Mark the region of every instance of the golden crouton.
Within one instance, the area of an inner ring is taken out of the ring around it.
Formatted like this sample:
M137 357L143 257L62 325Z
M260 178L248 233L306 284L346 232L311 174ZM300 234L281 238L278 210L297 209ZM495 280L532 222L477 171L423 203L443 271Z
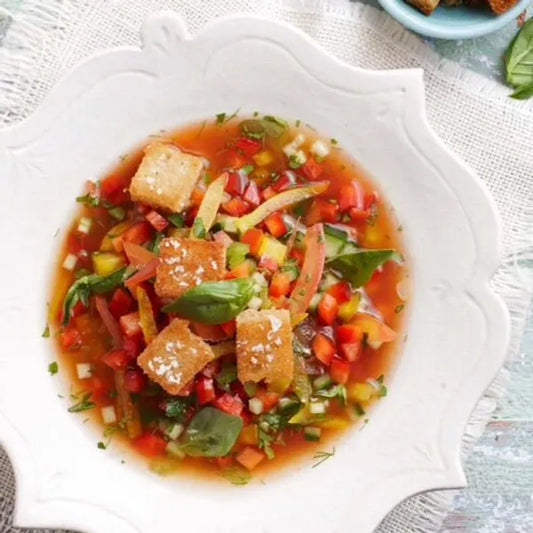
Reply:
M130 191L132 199L149 205L153 207L172 212L179 212L188 207L191 194L203 168L203 162L202 158L182 152L174 145L159 142L150 145L145 149L145 154L131 182Z
M439 3L439 0L407 0L408 3L412 5L426 15L429 15L435 10Z
M215 241L208 241L186 238L173 238L164 238L160 244L160 260L156 272L155 291L160 297L177 298L188 290L206 281L216 281L222 279L225 274L226 250L222 243Z
M214 354L210 346L197 336L192 333L188 327L188 322L180 319L174 319L147 347L140 355L137 360L138 363L151 380L157 383L167 392L174 395L179 393L207 363L214 359Z
M258 311L249 309L238 315L236 322L237 327L236 342L238 377L242 383L249 381L258 382L264 379L269 383L287 386L292 382L294 371L294 359L292 345L292 332L289 312L285 310L264 310Z

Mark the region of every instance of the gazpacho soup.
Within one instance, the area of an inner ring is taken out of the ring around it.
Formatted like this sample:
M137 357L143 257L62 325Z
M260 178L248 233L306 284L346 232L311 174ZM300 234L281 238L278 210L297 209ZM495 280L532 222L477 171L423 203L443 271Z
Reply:
M258 114L245 118L221 113L212 119L150 138L142 149L121 157L117 167L102 179L88 182L76 201L79 207L65 237L54 278L46 336L53 336L58 356L49 366L50 373L65 372L71 384L69 411L99 422L103 435L95 443L103 452L115 439L126 442L158 472L187 471L218 474L240 485L272 465L287 464L303 454L313 458L312 467L334 455L334 436L367 421L367 407L387 394L386 377L400 336L407 272L393 211L363 171L344 153L335 139L325 139L309 126Z

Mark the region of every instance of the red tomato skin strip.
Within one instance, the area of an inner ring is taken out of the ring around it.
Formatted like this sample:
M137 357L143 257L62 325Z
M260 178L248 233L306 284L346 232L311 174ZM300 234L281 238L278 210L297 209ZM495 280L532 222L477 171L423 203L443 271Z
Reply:
M291 294L291 301L290 312L294 315L306 312L312 298L317 291L323 273L325 260L325 246L323 224L318 223L308 228L305 238L305 243L306 249L302 269L295 286Z
M96 308L105 326L112 338L115 348L122 348L123 344L123 340L119 325L109 309L107 302L103 296L95 296L95 300Z

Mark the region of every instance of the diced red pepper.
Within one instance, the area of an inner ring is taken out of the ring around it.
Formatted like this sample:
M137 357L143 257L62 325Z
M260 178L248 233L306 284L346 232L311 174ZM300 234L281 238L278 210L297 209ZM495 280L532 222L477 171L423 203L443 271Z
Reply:
M192 206L194 206L199 207L201 204L205 195L205 189L202 188L198 186L196 186L191 193L190 202Z
M339 384L346 384L348 381L350 373L350 363L342 360L338 358L334 358L331 362L329 373L332 380Z
M255 182L251 181L246 188L245 193L244 191L243 199L251 205L255 207L259 206L261 202L261 198L259 188Z
M198 380L195 385L195 390L197 398L199 405L204 405L204 404L212 402L216 397L213 379L201 376Z
M148 432L142 435L133 441L133 446L143 455L147 457L152 457L161 456L165 454L167 443L161 436Z
M303 262L305 257L305 251L302 249L296 248L292 248L290 252L289 253L289 257L295 260L300 266Z
M306 162L301 168L301 172L311 181L319 179L324 172L324 168L323 164L319 163L312 157L309 157Z
M258 264L258 268L267 270L272 273L276 272L278 270L279 266L276 260L271 257L267 256L260 256Z
M71 350L76 348L80 346L82 342L81 336L78 330L72 327L65 327L59 336L63 349L67 350Z
M259 388L256 393L255 397L262 401L263 407L263 412L269 411L277 405L280 399L280 395L274 392L270 392L263 389Z
M247 185L249 181L247 175L243 172L232 172L227 174L228 176L225 188L225 192L231 195L237 196L241 196L244 192Z
M274 298L278 298L289 294L291 287L291 280L289 275L285 272L276 272L273 277L269 289L269 295Z
M343 185L340 189L338 197L340 211L343 213L347 211L351 208L363 209L364 203L364 197L363 192L360 186L357 182L353 181L349 184Z
M226 336L231 337L235 336L236 330L236 323L235 319L234 319L227 322L220 324L220 326Z
M241 242L249 245L251 255L257 256L265 238L264 233L261 229L252 228L247 230L242 237Z
M146 222L142 221L135 224L126 230L120 237L121 240L131 242L135 244L142 244L150 240L152 236L152 229L150 225Z
M327 222L332 223L337 222L339 209L337 204L322 198L316 198L307 212L305 218L306 225L312 225L321 222Z
M134 312L126 315L121 316L119 320L120 327L123 333L127 337L133 337L142 334L142 331L140 323L139 312Z
M345 282L340 282L335 284L328 288L326 292L332 296L336 299L338 304L340 305L349 301L351 297L351 289L349 283Z
M136 295L136 289L139 284L150 279L156 275L157 267L159 263L159 259L156 259L147 264L132 276L124 282L126 286L130 291L134 295Z
M351 220L356 222L359 221L363 221L367 220L370 215L370 212L362 209L359 209L354 207L349 209L349 215Z
M125 369L130 362L130 359L128 355L125 350L121 349L113 350L108 352L102 357L102 361L107 365L113 369L118 370Z
M336 333L337 341L342 344L347 343L356 343L361 341L363 337L363 331L359 326L350 324L346 324L344 325L340 325L336 327Z
M340 351L346 360L352 362L356 361L359 357L361 353L361 342L357 342L353 343L345 343L340 345Z
M243 403L238 395L232 395L228 393L225 393L214 401L214 405L219 409L227 413L232 415L239 416L243 409Z
M239 452L235 459L242 465L249 470L252 470L257 467L258 464L265 459L266 455L255 447L250 446L246 446L243 450Z
M263 189L261 193L264 201L266 201L270 199L278 194L271 186L269 186L264 189Z
M104 380L97 376L93 376L88 382L88 387L87 387L92 394L91 400L100 400L107 397L109 392L109 389Z
M122 316L129 313L133 309L134 303L133 299L125 290L121 288L117 288L114 292L109 303L109 309L113 316L118 320Z
M164 230L169 224L169 222L155 210L150 210L145 216L148 222L153 226L156 231L160 232Z
M155 260L157 260L157 256L142 246L131 242L126 241L122 243L124 251L128 260L131 265L138 269L142 268L149 263Z
M363 208L368 211L369 210L379 201L379 197L378 193L375 191L373 192L365 195L364 200L364 204Z
M284 171L279 177L273 184L272 187L277 193L284 191L296 185L297 182L295 173L291 171Z
M327 293L325 293L322 298L318 306L318 315L321 322L325 324L330 325L334 322L337 315L338 309L338 305L337 301L334 297Z
M142 351L143 343L141 334L136 336L128 337L123 338L123 344L122 348L128 356L130 360L136 359Z
M124 379L124 389L130 393L139 393L143 391L146 386L147 382L145 374L139 369L130 369L125 372Z
M315 355L324 365L329 366L335 354L335 346L333 342L327 337L321 333L317 333L314 337L312 341L312 348Z
M199 210L199 206L192 206L186 211L185 218L185 222L186 226L192 226Z
M278 212L276 212L271 215L265 219L264 223L269 232L276 238L280 237L287 232L287 228L281 214Z
M248 156L252 156L258 153L262 149L262 144L256 140L245 137L241 137L243 138L238 139L236 143L235 142L235 147L243 152Z
M222 210L228 214L232 216L239 217L245 214L250 211L250 205L240 198L234 197L229 201L221 205Z

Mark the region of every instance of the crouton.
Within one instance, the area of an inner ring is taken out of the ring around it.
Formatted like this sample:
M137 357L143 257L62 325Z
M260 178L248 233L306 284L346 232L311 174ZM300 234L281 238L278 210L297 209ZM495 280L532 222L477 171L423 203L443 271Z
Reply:
M507 11L516 4L518 0L488 0L488 4L493 13L498 15L502 14Z
M222 243L214 241L208 241L186 238L173 238L164 238L160 244L160 259L156 272L155 291L160 297L177 298L188 290L206 281L216 281L222 279L225 274L226 250Z
M408 3L412 5L420 11L426 15L429 15L435 10L439 3L439 0L407 0Z
M248 309L237 316L236 346L237 358L238 377L241 382L258 382L264 379L269 383L286 387L292 382L294 371L294 359L292 345L292 332L289 312L285 310L263 310L259 311Z
M197 336L192 333L188 327L188 322L180 319L175 319L164 329L157 336L138 357L137 362L151 380L157 383L167 392L174 395L179 394L182 389L187 386L197 373L203 369L215 356L210 346Z
M203 169L203 162L202 158L182 152L174 145L159 142L150 145L146 148L144 156L131 182L130 191L132 199L169 212L179 212L188 207L191 193Z

